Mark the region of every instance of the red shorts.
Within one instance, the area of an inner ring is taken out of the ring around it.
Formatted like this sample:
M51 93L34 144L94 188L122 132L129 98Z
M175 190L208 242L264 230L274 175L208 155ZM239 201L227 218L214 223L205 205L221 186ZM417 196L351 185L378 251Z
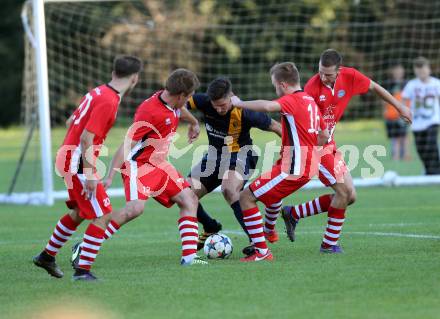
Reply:
M122 175L125 191L126 201L139 200L146 200L151 197L167 208L172 206L174 203L171 199L184 189L190 187L190 185L180 173L176 170L172 164L165 162L159 167L153 166L147 163L139 163L135 161L126 161L122 168Z
M310 181L310 173L299 177L298 176L290 175L282 171L280 161L272 167L272 170L262 174L262 175L251 183L249 187L256 198L267 206L280 202L281 200L299 189Z
M85 176L82 174L76 174L72 176L72 182L71 187L68 187L69 198L66 202L67 207L70 209L78 208L80 217L88 220L97 218L112 212L112 207L108 196L101 182L98 183L95 194L89 199L85 198L85 196L81 194L84 188L83 186L86 180Z
M348 170L344 160L341 153L335 148L328 148L328 153L321 157L319 168L319 178L322 183L327 187L335 184L336 183L344 183L344 175ZM330 147L334 147L331 144Z

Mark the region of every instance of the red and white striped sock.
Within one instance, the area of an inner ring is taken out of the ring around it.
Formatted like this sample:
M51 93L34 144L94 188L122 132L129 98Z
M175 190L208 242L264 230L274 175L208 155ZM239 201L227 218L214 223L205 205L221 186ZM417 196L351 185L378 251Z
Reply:
M79 224L74 221L68 213L59 220L49 241L45 248L46 253L52 256L56 256L58 252L70 238L75 231Z
M324 248L328 248L331 246L337 245L345 218L345 209L341 209L330 206L328 210L328 221L322 244L321 246Z
M107 229L105 230L104 239L106 240L110 238L119 230L121 226L113 220L111 220L108 225Z
M96 258L101 246L104 241L104 236L105 230L91 223L86 230L83 238L83 242L81 244L81 250L79 262L78 267L89 271Z
M329 194L326 194L305 203L299 204L292 207L292 214L294 219L298 220L301 218L303 218L326 212L328 211L333 196Z
M181 239L182 247L182 258L187 262L191 262L196 256L197 251L198 231L198 223L196 217L188 216L182 216L178 221L178 227Z
M279 202L265 207L264 229L264 232L269 233L275 230L275 227L278 216L282 206L282 202L281 201Z
M251 239L256 249L263 255L267 253L268 249L265 239L263 227L263 222L262 217L257 206L256 207L245 210L242 211L245 225Z

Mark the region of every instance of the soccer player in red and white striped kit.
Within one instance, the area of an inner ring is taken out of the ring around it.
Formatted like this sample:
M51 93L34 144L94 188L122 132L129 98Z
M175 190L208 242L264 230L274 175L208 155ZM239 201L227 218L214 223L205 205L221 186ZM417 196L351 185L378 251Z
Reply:
M113 213L112 218L105 232L104 238L108 239L125 224L141 215L144 211L147 200L152 197L164 207L169 208L176 204L180 210L180 217L178 221L178 228L181 239L182 254L180 262L182 266L204 265L208 263L197 256L197 249L198 231L197 214L198 200L187 181L167 159L170 147L181 118L189 123L188 138L190 143L198 137L200 130L198 122L185 107L187 102L199 85L199 80L193 72L185 69L176 69L171 73L166 81L165 88L157 92L140 104L136 111L133 123L127 133L125 141L121 145L112 160L108 176L104 182L106 187L110 186L116 172L121 171L125 192L126 204L124 208ZM75 257L78 251L82 251L84 247L78 245L73 248L72 263L76 263Z
M261 100L244 102L234 96L232 101L235 106L256 111L281 113L282 135L282 148L280 153L281 157L274 165L270 171L263 174L251 183L240 195L240 205L242 209L244 222L255 247L255 253L240 260L244 262L252 262L264 260L272 260L273 256L267 246L265 238L266 231L263 227L263 221L256 201L261 201L267 207L277 208L282 199L296 191L308 182L313 176L317 174L320 155L319 145L323 145L329 136L328 132L314 99L301 90L299 73L294 63L290 62L275 64L270 71L271 79L279 99L272 101Z
M328 211L328 220L320 251L324 253L341 253L342 249L338 242L345 219L346 206L353 204L356 198L356 193L350 172L347 168L341 153L337 150L334 135L336 125L342 117L347 106L353 96L365 94L371 90L382 99L394 107L406 122L411 122L411 114L408 108L400 102L381 86L354 68L341 66L342 57L336 50L328 49L321 54L319 65L319 73L315 75L306 83L304 90L315 100L330 131L330 137L325 146L325 153L322 157L319 167L319 179L325 186L333 188L336 193L323 195L308 202L292 206L283 207L282 212L288 236L291 241L295 240L295 228L300 219Z
M115 122L119 105L123 96L128 94L137 84L142 65L141 60L133 56L119 56L113 62L112 80L108 83L97 87L88 92L82 99L79 106L74 112L67 122L68 130L62 146L57 152L56 165L57 170L63 177L68 190L69 198L65 203L71 211L62 217L58 222L44 250L32 259L35 265L44 269L53 277L60 278L64 275L62 271L56 263L55 258L60 250L75 232L77 228L85 219L91 221L83 235L82 247L83 247L77 267L73 276L73 280L85 280L89 281L98 279L90 271L104 239L104 233L111 218L112 207L103 185L99 179L96 162L105 139L109 131Z

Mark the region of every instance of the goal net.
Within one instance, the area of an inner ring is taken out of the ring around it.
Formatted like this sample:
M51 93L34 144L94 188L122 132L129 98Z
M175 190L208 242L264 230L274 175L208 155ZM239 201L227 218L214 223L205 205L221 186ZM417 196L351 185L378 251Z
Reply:
M202 83L200 91L204 91L211 80L220 75L228 76L232 82L234 92L244 99L274 99L275 94L267 71L275 62L294 61L300 70L303 85L317 70L320 53L327 48L336 48L343 56L343 64L356 68L398 96L407 82L415 77L413 66L414 59L422 56L429 60L432 76L440 76L440 42L438 36L440 29L440 2L435 0L419 1L400 0L380 1L341 0L285 1L184 0L180 1L139 0L127 1L82 1L45 0L45 15L49 98L53 157L65 133L64 122L77 106L81 97L90 89L109 80L113 57L118 54L132 54L140 57L145 63L141 81L129 97L124 99L118 115L119 136L111 136L110 145L117 144L140 102L162 86L169 72L178 67L184 67L196 72ZM437 152L438 134L434 124L425 135L415 134L373 92L352 99L336 132L336 140L358 185L397 185L434 183L440 181L437 170L440 165ZM22 193L24 203L28 195L42 191L39 139L37 83L34 39L35 31L32 26L32 3L24 3L26 55L23 86L22 116L24 128L20 149L15 150L17 171L11 166L11 179L4 184L17 196ZM424 109L414 115L432 119L439 110L440 92L435 96L416 100L417 107ZM54 198L62 198L65 194L61 179L54 175ZM189 171L192 159L179 161L183 172ZM184 155L191 159L192 152ZM3 194L0 201L9 197ZM122 194L120 189L113 194Z

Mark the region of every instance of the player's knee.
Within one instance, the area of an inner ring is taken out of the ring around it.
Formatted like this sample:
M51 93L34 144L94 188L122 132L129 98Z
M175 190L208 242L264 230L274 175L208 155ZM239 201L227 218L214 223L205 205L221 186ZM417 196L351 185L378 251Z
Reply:
M252 201L252 194L248 187L245 190L241 191L239 197L240 205L243 207L248 206Z
M80 217L80 214L79 209L76 208L72 210L69 214L72 219L77 223L81 223L83 220L84 219Z
M240 196L240 192L229 188L222 188L222 192L223 196L227 202L231 204L239 200Z
M102 217L102 224L106 227L107 227L112 218L112 215L111 214L107 214L103 216Z
M181 195L177 197L175 202L181 209L189 212L193 211L196 212L197 210L198 202L198 198L196 194L191 190L188 188L183 191Z
M337 196L339 200L348 205L351 195L351 190L344 184L340 184L340 185L336 191L336 196Z
M128 206L125 211L126 217L127 220L131 220L137 217L143 213L144 209L144 204L140 202L133 202L135 203L130 203L132 204Z
M192 191L189 191L188 194L188 204L191 206L190 209L195 211L195 212L197 211L198 203L198 198L196 194Z
M103 229L106 229L111 219L111 214L107 214L93 220L93 223L97 226Z
M352 205L354 202L355 204L355 202L357 198L357 194L355 189L353 189L355 188L351 189L348 200L348 205Z

